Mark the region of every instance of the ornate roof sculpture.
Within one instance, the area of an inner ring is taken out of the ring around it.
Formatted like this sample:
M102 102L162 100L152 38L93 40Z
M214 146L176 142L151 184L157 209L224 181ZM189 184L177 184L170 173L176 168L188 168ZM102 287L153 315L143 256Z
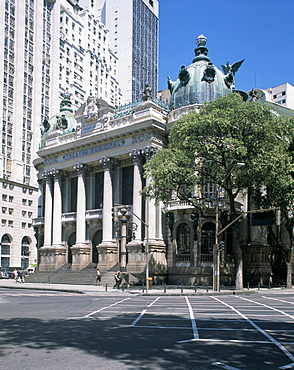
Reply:
M67 90L63 94L63 99L60 104L60 112L51 117L52 118L45 117L42 123L40 128L41 132L41 137L40 148L46 147L46 140L57 135L61 135L73 132L76 130L77 123L74 116L73 111L71 108L71 101L70 99L71 95Z
M177 80L174 83L168 76L168 87L171 92L170 109L172 110L184 106L195 104L201 104L207 101L210 101L225 95L231 92L235 89L234 80L235 73L237 72L244 60L244 59L231 65L228 60L227 64L222 66L224 73L223 73L211 62L209 57L207 56L208 52L206 45L207 38L203 35L199 35L196 39L197 48L195 50L195 57L192 64L187 67L183 65L180 70Z

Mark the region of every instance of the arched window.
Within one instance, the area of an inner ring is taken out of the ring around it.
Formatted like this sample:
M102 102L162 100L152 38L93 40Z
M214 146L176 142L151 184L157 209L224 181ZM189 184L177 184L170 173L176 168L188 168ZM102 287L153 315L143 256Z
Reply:
M23 237L21 245L21 266L24 270L25 269L29 266L29 253L30 255L29 249L30 245L30 241L28 237Z
M1 264L3 271L4 271L8 270L10 263L10 254L11 238L6 234L4 234L1 239L1 248L0 252L1 260Z
M215 224L210 222L206 222L202 227L201 232L201 261L204 262L211 262L213 257L213 245L215 242Z
M183 223L181 224L180 224L177 230L177 235L176 242L177 240L176 260L178 262L189 262L191 259L191 230L188 225L187 223Z

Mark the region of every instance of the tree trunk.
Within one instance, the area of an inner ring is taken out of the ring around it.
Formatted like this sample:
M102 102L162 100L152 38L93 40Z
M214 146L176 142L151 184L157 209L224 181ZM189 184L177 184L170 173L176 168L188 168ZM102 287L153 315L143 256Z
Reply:
M286 288L288 289L292 289L292 282L293 258L293 246L291 246L291 249L290 249L288 258L286 260L287 273L286 278Z
M243 290L243 255L240 243L239 234L239 228L236 224L233 228L233 240L235 244L235 259L236 269L235 286L236 290Z
M293 253L294 247L293 230L293 226L289 221L288 215L287 213L286 220L287 220L286 225L286 229L288 233L290 241L290 248L288 252L289 253L283 253L286 265L287 270L286 275L286 288L291 290L292 286L292 282L293 264Z

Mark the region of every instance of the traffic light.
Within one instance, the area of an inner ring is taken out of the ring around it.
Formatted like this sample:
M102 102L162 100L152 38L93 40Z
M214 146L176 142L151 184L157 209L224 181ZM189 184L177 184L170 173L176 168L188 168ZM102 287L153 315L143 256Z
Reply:
M144 243L141 243L141 249L142 253L145 253L145 247Z
M117 222L118 220L118 206L113 206L112 209L112 219L113 223Z
M225 244L224 241L220 241L219 244L219 251L223 251L224 249Z

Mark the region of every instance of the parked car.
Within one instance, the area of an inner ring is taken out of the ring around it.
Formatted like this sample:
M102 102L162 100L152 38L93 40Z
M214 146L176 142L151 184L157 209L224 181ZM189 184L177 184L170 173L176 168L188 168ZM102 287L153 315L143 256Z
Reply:
M7 273L2 271L0 271L0 278L3 279L8 279L9 278Z
M8 278L13 279L14 279L14 273L11 271L9 271L7 272Z

